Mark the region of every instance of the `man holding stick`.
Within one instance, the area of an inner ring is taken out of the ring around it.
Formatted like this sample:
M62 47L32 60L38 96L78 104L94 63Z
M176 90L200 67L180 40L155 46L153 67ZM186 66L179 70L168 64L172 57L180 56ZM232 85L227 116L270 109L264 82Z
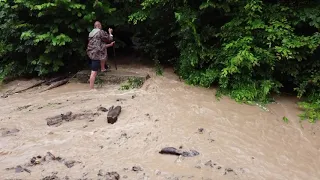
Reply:
M91 66L90 85L90 89L94 89L94 84L99 68L101 68L101 72L105 72L106 71L105 66L106 61L108 57L107 52L107 48L110 47L114 46L113 36L112 34L113 30L110 28L108 29L108 33L102 30L102 26L100 22L96 21L94 24L94 28L89 34L89 40L87 50L87 54L88 56L91 60Z

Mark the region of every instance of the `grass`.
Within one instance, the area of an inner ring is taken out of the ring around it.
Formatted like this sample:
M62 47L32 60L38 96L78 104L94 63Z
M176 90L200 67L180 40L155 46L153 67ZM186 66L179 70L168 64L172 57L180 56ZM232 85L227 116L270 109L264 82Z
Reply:
M127 90L136 88L140 88L141 87L143 83L142 79L138 78L130 78L124 83L123 83L119 89L122 90Z

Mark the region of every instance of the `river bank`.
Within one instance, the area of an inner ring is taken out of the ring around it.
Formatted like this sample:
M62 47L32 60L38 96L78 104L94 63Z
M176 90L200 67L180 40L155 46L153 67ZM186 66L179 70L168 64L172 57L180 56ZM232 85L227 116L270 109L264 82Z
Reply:
M49 91L40 93L35 88L20 94L16 94L0 100L0 107L2 136L0 138L0 179L41 179L53 175L62 179L103 179L106 172L117 172L122 179L136 180L141 179L192 179L199 180L220 179L224 180L235 179L243 180L256 179L289 180L298 179L316 180L320 178L320 174L318 170L320 166L320 124L311 124L306 121L300 123L297 116L300 112L293 97L277 97L275 103L267 106L269 111L264 111L257 106L239 104L226 97L217 102L214 89L207 89L185 85L170 69L166 69L163 76L155 76L153 69L143 66L128 67L122 66L121 68L150 73L151 78L146 81L141 89L136 89L124 91L119 89L119 85L104 85L95 92L89 91L87 84L71 83ZM70 111L77 114L87 113L87 117L63 123L59 126L47 126L46 118L58 115ZM199 152L199 156L183 158L175 156L159 154L160 149L170 146L185 149L192 149ZM117 122L112 125L106 122L107 113L96 110L101 106L108 108L117 105L122 105L122 111ZM33 166L25 166L34 157L39 156L44 157L48 152L60 157L65 161L50 161L42 162ZM26 86L33 81L16 81L10 83L1 90L6 91L17 86ZM71 168L65 164L70 161L74 162ZM284 116L290 120L287 124L282 120ZM28 170L10 169L19 166Z

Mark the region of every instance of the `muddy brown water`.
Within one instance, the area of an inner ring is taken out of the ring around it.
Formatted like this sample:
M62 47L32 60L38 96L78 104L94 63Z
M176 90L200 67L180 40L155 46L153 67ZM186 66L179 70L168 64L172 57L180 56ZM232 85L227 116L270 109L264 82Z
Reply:
M40 179L54 174L63 180L66 176L70 179L98 179L99 169L106 172L117 171L120 175L120 179L139 180L173 179L178 180L186 179L203 180L215 179L228 180L320 180L320 123L312 124L305 122L300 123L297 116L300 112L295 103L297 99L290 97L277 98L277 103L268 105L268 111L264 111L260 107L239 104L225 97L221 101L216 100L214 90L189 86L180 81L172 71L166 70L163 77L157 77L151 69L141 67L132 71L148 71L152 77L139 89L124 91L118 90L119 85L105 85L94 92L88 90L88 85L71 83L47 92L39 93L36 88L20 94L16 94L0 100L0 121L2 132L0 139L0 179ZM46 118L70 111L74 113L90 112L95 113L100 105L107 108L118 105L122 105L122 111L117 122L112 125L107 123L107 113L101 111L99 116L90 117L63 123L59 126L47 126ZM29 163L31 158L39 155L44 156L48 152L65 159L76 161L73 167L69 168L62 163L55 161L43 163L26 168L31 172L18 172L5 169ZM160 149L168 146L190 150L196 150L201 154L194 157L181 157L159 154ZM17 87L26 86L32 81L15 81L5 86L2 91ZM283 115L289 119L288 125L282 119ZM8 134L9 129L19 129Z

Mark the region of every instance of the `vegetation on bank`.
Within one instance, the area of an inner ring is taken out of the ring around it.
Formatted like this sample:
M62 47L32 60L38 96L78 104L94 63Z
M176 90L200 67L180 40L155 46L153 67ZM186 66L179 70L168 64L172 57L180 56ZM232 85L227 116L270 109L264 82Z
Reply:
M271 93L279 93L284 90L295 92L302 101L298 105L306 111L300 117L315 122L320 116L320 0L200 0L196 1L186 0L177 0L173 1L165 0L118 0L114 1L106 0L52 0L48 1L42 0L0 0L0 79L9 76L19 76L29 74L35 74L41 76L55 72L81 68L87 64L87 58L85 52L88 32L92 29L92 25L95 20L100 20L105 28L113 26L118 48L126 48L130 47L152 59L158 67L162 64L169 63L174 66L178 75L185 79L187 83L207 87L218 84L220 95L228 95L239 102L257 101L267 103Z

